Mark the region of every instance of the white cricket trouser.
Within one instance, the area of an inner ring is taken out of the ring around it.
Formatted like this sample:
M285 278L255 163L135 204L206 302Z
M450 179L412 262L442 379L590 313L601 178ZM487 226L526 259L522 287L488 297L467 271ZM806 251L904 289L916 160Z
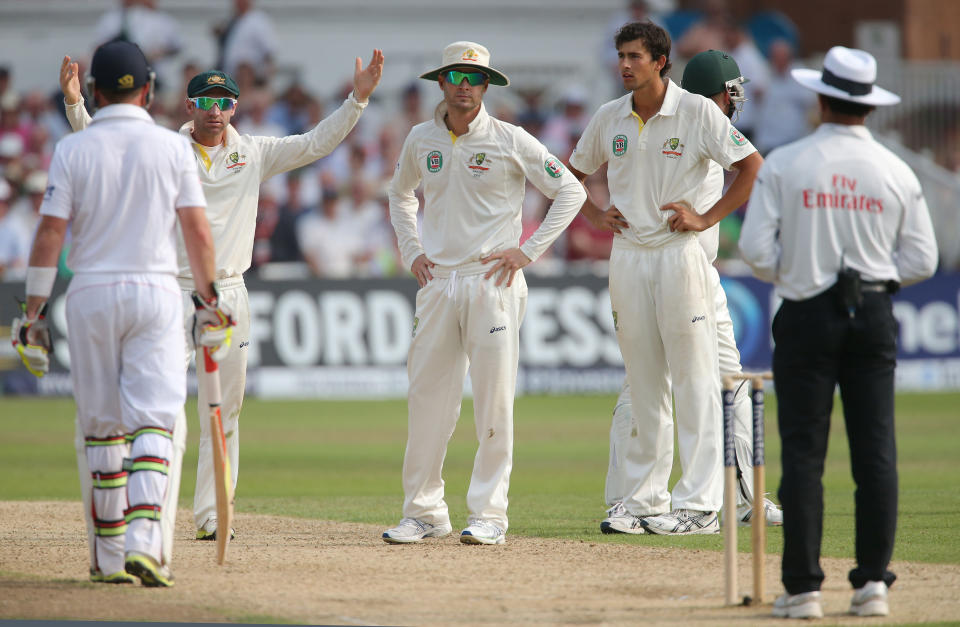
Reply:
M610 455L605 487L605 499L608 506L624 500L630 481L625 472L623 455L627 448L629 438L635 436L637 426L633 416L628 382L626 377L614 408L610 434ZM734 430L736 455L741 474L738 505L753 503L752 467L752 414L748 382L739 381L736 389ZM718 271L711 265L707 271L713 286L717 325L719 368L721 377L742 372L739 352L736 345L732 320L727 307L727 302Z
M676 406L676 420L682 474L672 493L672 507L703 511L720 511L723 493L722 452L722 418L715 309L706 255L694 235L657 248L641 247L615 238L610 263L610 292L616 330L627 373L636 428L630 432L622 451L623 468L628 478L624 507L637 516L660 514L671 510L671 495L667 487L673 463L673 423L671 407L671 384Z
M71 375L77 408L75 444L88 534L92 569L108 574L123 571L124 552L136 551L168 565L171 557L185 428L183 409L187 386L182 368L181 302L174 277L160 274L79 274L74 277L67 292L66 314L71 361Z
M239 418L244 398L250 325L249 304L248 294L242 276L215 281L221 300L230 310L236 321L229 350L223 361L218 363L222 399L221 412L234 494L236 490L239 466ZM209 521L215 523L217 519L213 457L206 386L203 377L198 377L198 412L200 432L197 477L194 501L194 520L198 530ZM191 295L194 289L192 280L181 279L179 281L183 296L184 325L186 340L186 367L195 359L192 330L194 309Z
M413 337L408 356L409 393L408 398L408 438L403 467L404 517L417 518L433 524L447 524L449 520L441 471L448 444L459 417L465 376L469 367L474 397L476 435L479 443L467 496L469 518L487 520L504 529L508 527L507 514L509 478L512 467L513 431L513 410L519 354L519 329L526 308L527 286L521 270L516 273L511 287L495 285L495 277L484 279L482 274L490 268L475 262L455 269L435 267L430 270L435 278L417 292Z

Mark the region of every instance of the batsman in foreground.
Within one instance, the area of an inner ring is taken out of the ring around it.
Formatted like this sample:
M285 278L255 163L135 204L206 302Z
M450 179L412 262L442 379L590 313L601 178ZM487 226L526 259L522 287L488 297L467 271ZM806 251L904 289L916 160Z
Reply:
M482 101L489 84L507 86L510 80L489 65L490 52L479 44L461 41L445 47L441 66L420 77L437 83L444 96L432 120L415 126L406 139L389 191L391 217L403 258L418 281L413 337L409 351L408 440L403 464L404 516L398 525L382 533L387 543L410 543L451 533L441 471L447 446L459 416L464 379L469 367L474 396L476 435L479 443L467 498L469 517L460 541L470 544L503 544L507 527L507 497L513 446L513 407L519 355L519 330L525 310L527 289L521 268L538 258L571 222L586 197L582 186L546 148L524 130L489 116ZM522 199L527 178L554 203L537 231L520 247ZM424 198L422 236L418 233L416 188L423 182Z
M49 368L50 339L38 314L44 310L56 276L56 264L68 227L73 231L68 263L74 273L65 299L73 390L77 406L78 461L91 553L90 578L97 583L133 583L136 575L147 586L173 586L170 564L186 423L183 407L186 397L182 305L177 283L176 222L180 222L184 247L202 306L197 316L201 341L219 352L232 322L220 309L213 283L214 249L203 196L187 140L155 125L147 112L153 89L153 75L141 50L132 43L117 41L98 47L91 62L91 79L98 110L86 133L65 137L55 149L27 279L24 317L14 323L14 342L31 371L42 375Z
M610 263L610 293L617 336L626 369L637 433L624 443L623 513L632 530L675 535L716 533L723 495L722 428L715 301L707 257L695 234L715 224L747 199L762 158L713 102L685 91L667 78L671 41L665 30L649 21L624 25L615 37L623 86L630 93L601 107L591 120L570 158L571 171L581 180L607 162L611 207L606 211L620 215L626 223L614 240ZM713 162L739 171L729 189L702 215L691 209L700 201L703 183ZM674 430L671 391L676 402L676 418L682 474L671 495L667 485L672 468Z
M779 491L784 517L782 579L786 592L774 602L773 615L788 618L817 618L822 616L820 589L824 575L819 563L823 520L823 476L835 389L839 386L855 484L855 568L848 573L854 592L848 612L858 616L888 615L888 588L897 577L888 569L893 550L897 515L898 483L894 421L894 377L898 323L894 317L891 296L900 286L929 278L936 269L937 247L928 209L917 177L903 161L873 139L863 123L874 107L898 104L900 97L876 85L877 64L868 52L837 46L828 51L822 71L794 69L793 79L818 94L822 124L812 135L772 151L762 169L750 201L739 244L743 257L758 278L775 283L776 294L784 300L771 325L775 343L773 363L782 459L782 477Z
M238 321L234 339L238 347L219 364L222 394L221 409L234 495L239 468L239 418L245 390L247 349L250 333L249 300L242 274L251 266L260 183L274 175L304 166L331 153L355 126L381 77L384 57L378 48L365 69L358 57L355 61L354 90L337 110L307 133L282 138L240 135L229 122L239 107L239 88L231 76L220 71L208 71L197 75L188 83L186 107L192 119L180 129L180 134L191 142L195 163L207 201L207 212L216 246L216 285L221 297ZM201 431L194 509L197 540L215 540L218 532L211 433L207 419L200 419ZM61 85L64 92L68 119L74 130L80 130L90 122L83 108L76 65L66 56L61 69ZM193 306L188 293L193 281L182 240L178 248L179 269L178 280L183 291L185 324L190 325ZM198 412L201 417L208 416L207 377L198 377ZM194 345L187 344L187 364L195 350Z
M605 498L609 509L600 526L602 533L641 534L647 532L639 517L628 514L623 505L630 477L627 469L630 437L636 437L629 384L626 378L615 405L610 434L610 455L605 487ZM721 51L709 50L694 56L685 66L681 87L689 92L709 98L731 119L747 100L743 86L748 80L743 77L735 60ZM719 222L699 234L698 239L706 254L708 262L707 273L713 290L717 329L720 376L734 376L743 372L733 326L719 274L713 264L716 259L719 243ZM738 380L735 397L735 445L738 477L737 516L739 524L747 524L752 516L753 494L753 431L749 384L747 380ZM722 196L723 176L721 165L711 162L706 179L700 187L700 195L693 205L697 210L706 211ZM629 226L618 211L603 212L588 202L581 210L596 228L620 233ZM782 525L782 513L773 502L761 495L764 502L765 522L769 525Z

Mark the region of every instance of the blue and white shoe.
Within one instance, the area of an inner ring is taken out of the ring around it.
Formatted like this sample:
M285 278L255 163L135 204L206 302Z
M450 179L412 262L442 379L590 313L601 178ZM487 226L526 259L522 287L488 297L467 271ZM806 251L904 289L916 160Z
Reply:
M475 519L461 532L460 541L466 544L497 545L505 543L505 531L501 528L491 522L479 519Z
M627 511L621 502L616 502L611 508L607 510L607 517L600 524L600 529L603 534L627 534L640 535L646 533L643 523L644 517L634 515Z

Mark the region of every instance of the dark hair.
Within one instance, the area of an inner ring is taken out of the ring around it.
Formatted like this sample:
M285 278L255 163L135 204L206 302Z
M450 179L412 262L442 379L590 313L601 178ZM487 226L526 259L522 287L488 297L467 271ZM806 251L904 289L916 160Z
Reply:
M826 108L836 114L860 117L864 117L875 110L875 106L862 104L820 94L821 99L822 98Z
M615 47L618 51L623 44L639 39L655 61L663 55L667 60L660 72L661 78L667 74L672 65L669 59L671 50L671 39L666 30L652 22L648 21L627 23L618 30L614 39Z
M111 104L125 103L134 100L137 93L143 90L143 85L137 87L126 89L113 89L97 88L104 100Z

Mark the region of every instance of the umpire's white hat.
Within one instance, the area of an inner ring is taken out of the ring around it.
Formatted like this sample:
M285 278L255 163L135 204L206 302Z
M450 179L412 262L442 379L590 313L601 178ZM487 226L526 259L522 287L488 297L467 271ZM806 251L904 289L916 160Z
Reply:
M877 76L877 66L875 58L867 51L836 46L829 50L825 58L822 72L808 69L793 69L791 73L794 79L805 87L823 95L870 106L882 106L898 104L901 100L899 96L874 84Z

